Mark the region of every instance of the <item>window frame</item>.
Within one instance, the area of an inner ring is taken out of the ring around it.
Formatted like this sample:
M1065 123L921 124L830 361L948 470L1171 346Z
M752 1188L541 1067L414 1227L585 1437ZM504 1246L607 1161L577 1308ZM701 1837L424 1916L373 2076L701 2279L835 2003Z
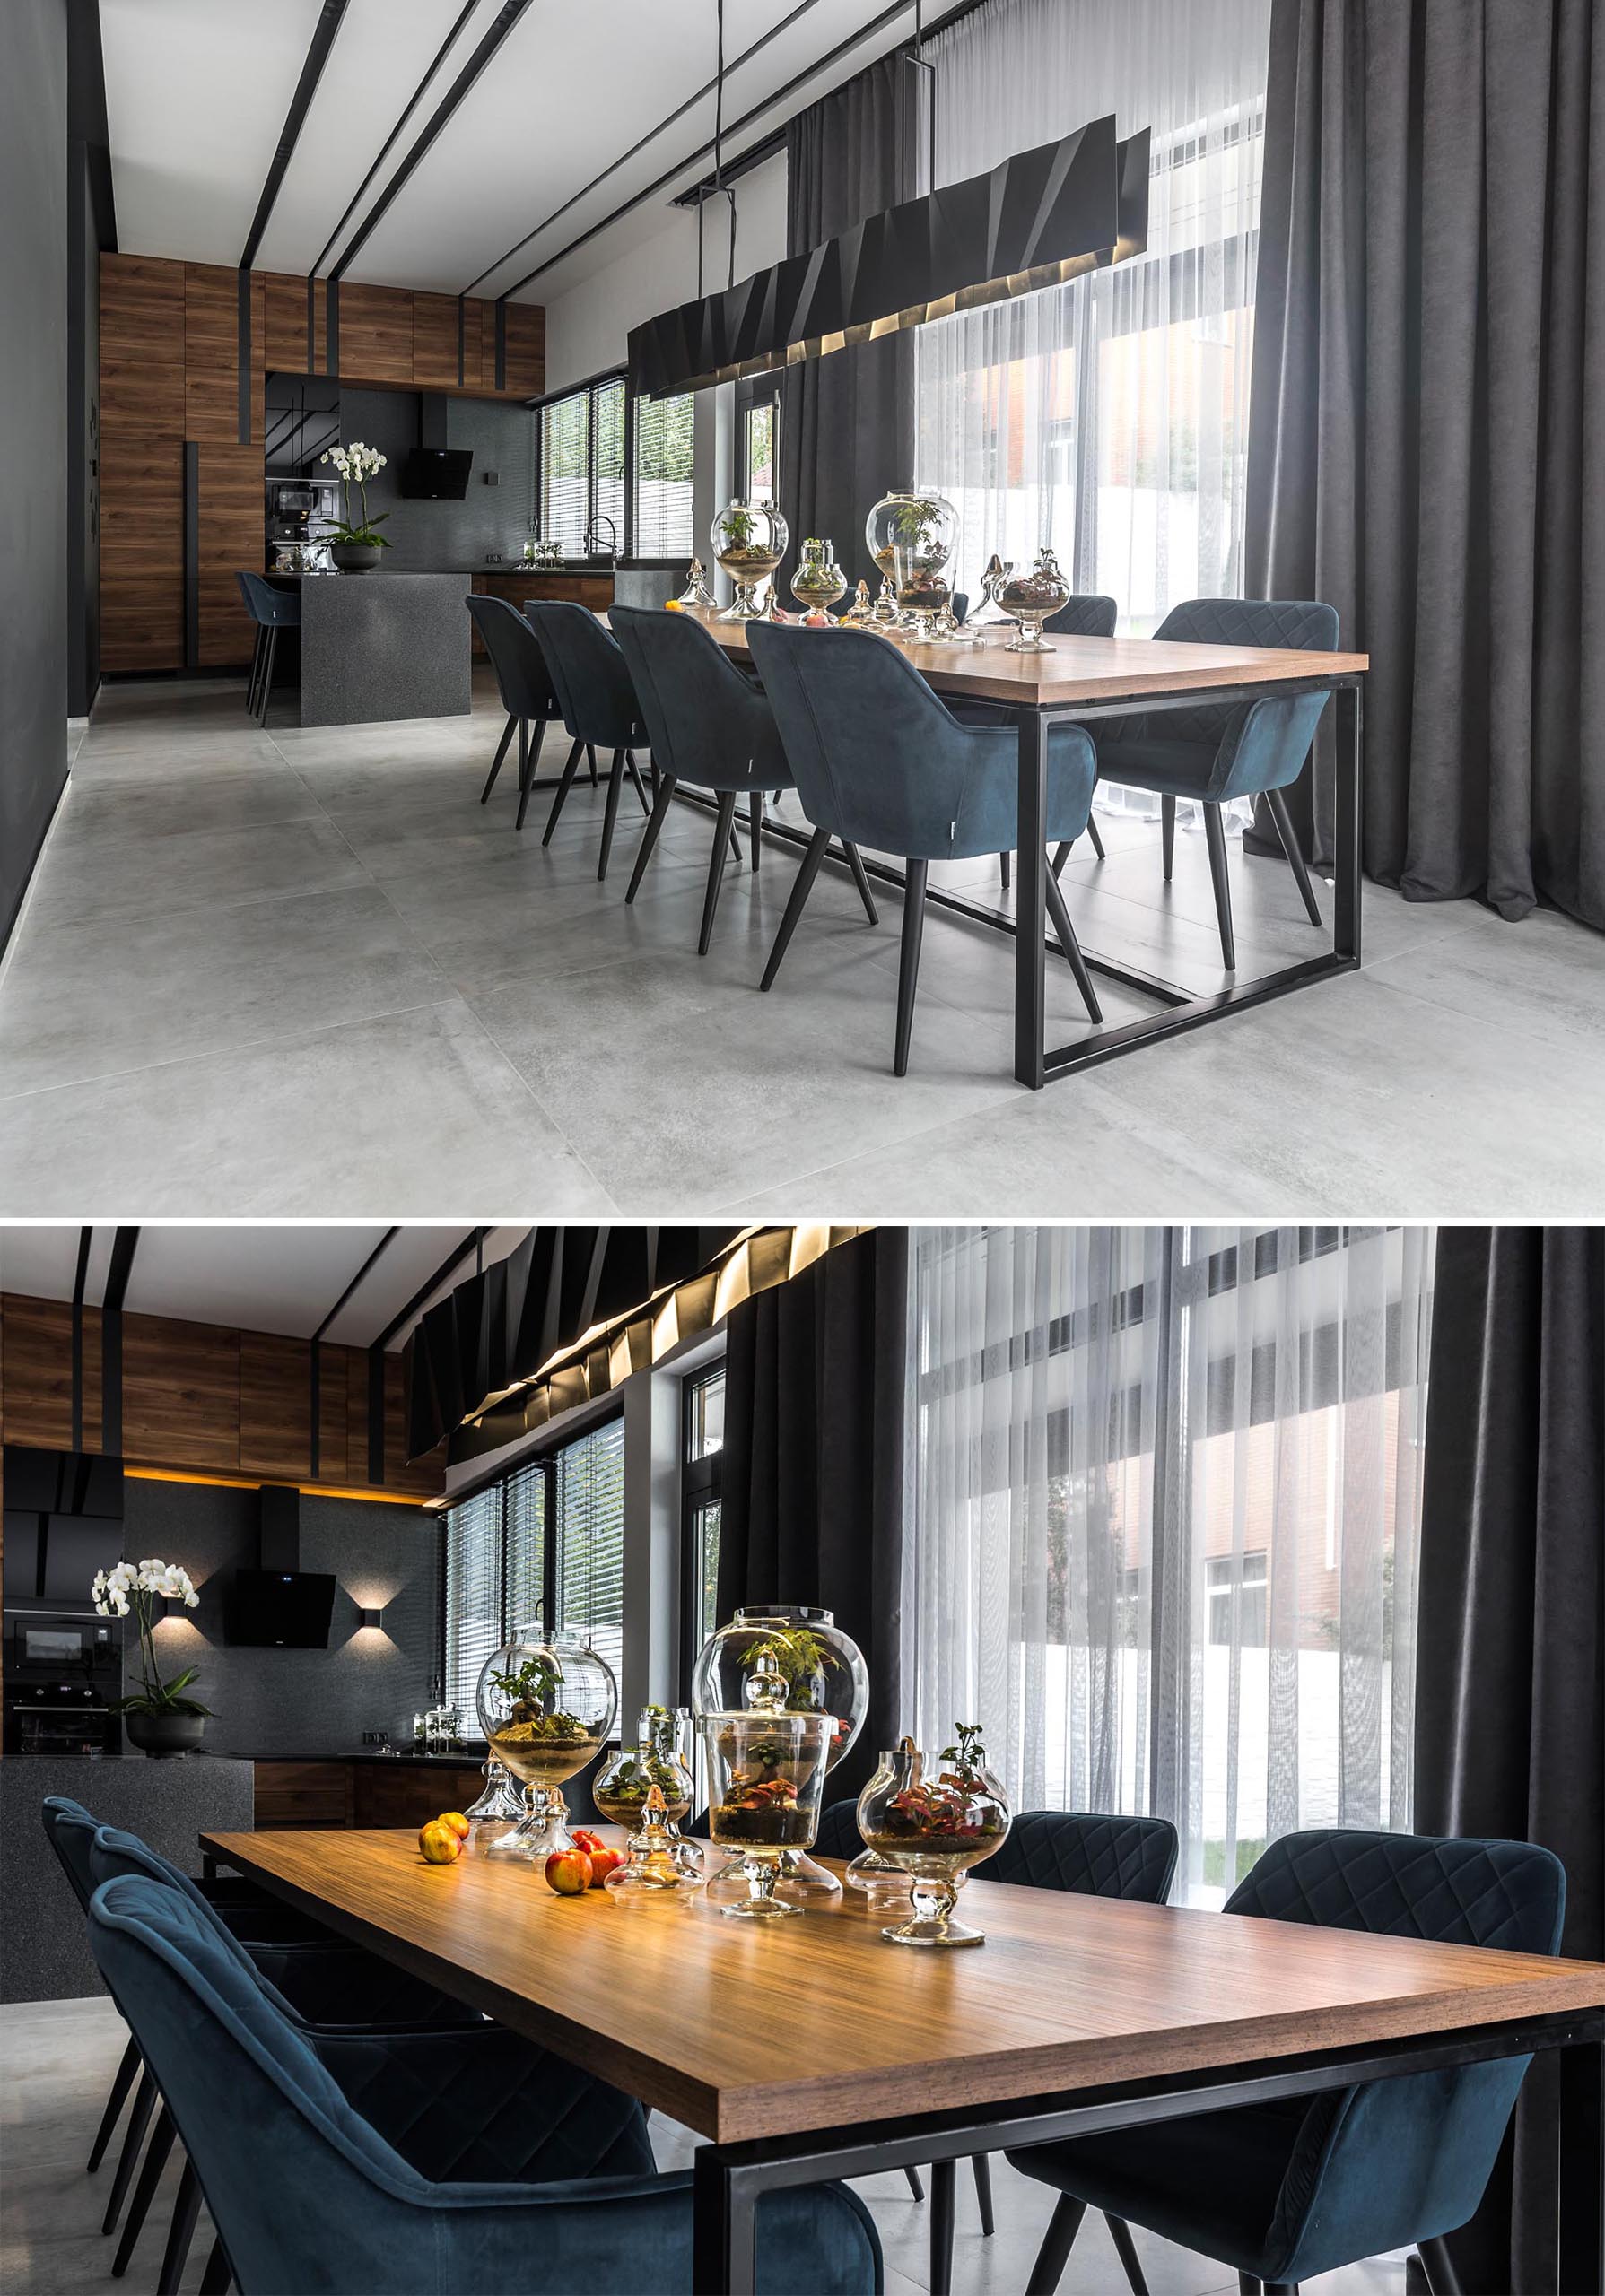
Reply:
M737 500L751 500L750 422L752 414L763 405L772 408L772 457L775 480L769 499L778 504L781 474L779 468L781 441L781 396L779 380L773 372L738 380L736 390L736 493Z
M715 1381L726 1379L726 1358L722 1354L684 1373L680 1379L680 1704L691 1705L694 1664L702 1641L700 1598L702 1588L700 1518L710 1505L722 1505L723 1447L701 1457L693 1457L693 1419L698 1391Z
M594 534L598 506L598 396L615 386L623 388L623 511L615 556L622 558L632 555L634 515L633 451L635 395L630 390L626 368L611 368L529 403L535 421L534 451L536 522L545 537L545 416L549 410L573 399L583 398L586 405L586 532Z
M625 421L627 553L632 557L648 556L650 562L677 566L697 552L694 489L694 434L693 448L693 497L689 541L685 551L643 554L641 548L638 496L641 480L638 461L640 429L638 410L646 395L626 390ZM666 393L664 402L683 397L694 404L694 393Z

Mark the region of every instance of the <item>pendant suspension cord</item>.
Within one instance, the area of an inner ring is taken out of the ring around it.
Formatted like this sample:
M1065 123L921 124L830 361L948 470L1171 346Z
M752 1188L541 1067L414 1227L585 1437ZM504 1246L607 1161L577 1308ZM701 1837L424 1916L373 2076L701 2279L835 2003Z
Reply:
M729 208L729 237L727 287L733 286L736 264L736 236L737 213L735 193L722 182L722 122L725 70L725 0L716 0L716 112L714 135L714 190L727 197Z
M936 188L937 122L936 66L924 57L923 0L914 0L915 18L914 47L908 60L928 75L927 164L926 191L928 195Z

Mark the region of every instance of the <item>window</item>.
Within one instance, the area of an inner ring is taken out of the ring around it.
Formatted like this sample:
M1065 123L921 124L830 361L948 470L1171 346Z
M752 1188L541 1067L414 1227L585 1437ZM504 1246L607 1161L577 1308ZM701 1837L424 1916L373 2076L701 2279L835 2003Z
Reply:
M580 556L600 515L611 521L619 552L627 549L625 484L625 387L622 376L598 379L545 404L539 409L540 484L540 537L559 543L566 555Z
M693 516L693 396L688 393L660 399L637 399L633 404L634 458L631 552L643 557L688 558L695 547Z
M725 1386L723 1362L683 1382L682 1516L682 1572L684 1632L683 1669L687 1697L695 1655L716 1624Z
M767 396L738 402L740 419L740 465L737 491L740 499L754 502L773 503L778 482L779 400L772 387Z
M1235 1640L1243 1647L1264 1648L1267 1641L1267 1554L1260 1550L1243 1554L1240 1567L1231 1556L1208 1557L1205 1564L1208 1610L1208 1631L1210 1646L1229 1646Z
M445 1511L445 1603L446 1698L473 1730L478 1679L485 1662L510 1635L536 1622L588 1628L596 1648L618 1674L623 1653L624 1430L622 1419L613 1419L553 1452L529 1461Z

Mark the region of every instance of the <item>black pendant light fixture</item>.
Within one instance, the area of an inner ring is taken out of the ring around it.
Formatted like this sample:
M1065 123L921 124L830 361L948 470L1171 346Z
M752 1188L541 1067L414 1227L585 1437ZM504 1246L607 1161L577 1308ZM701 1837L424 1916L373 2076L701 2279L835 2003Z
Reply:
M632 329L627 340L631 389L647 397L689 391L788 366L964 310L1037 291L1142 251L1147 244L1149 131L1118 139L1112 114L1058 140L1012 156L987 173L933 190L866 219L851 230L711 295L700 296Z

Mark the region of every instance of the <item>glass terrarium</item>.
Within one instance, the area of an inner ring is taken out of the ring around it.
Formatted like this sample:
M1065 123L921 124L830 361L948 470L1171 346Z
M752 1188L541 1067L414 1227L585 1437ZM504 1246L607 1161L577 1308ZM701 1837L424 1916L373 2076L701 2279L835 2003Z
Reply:
M702 1852L679 1831L691 1813L695 1790L692 1775L680 1747L688 1716L685 1710L651 1705L641 1709L636 1744L622 1748L602 1770L590 1791L600 1815L633 1834L640 1827L653 1790L659 1795L663 1826L685 1869L700 1874Z
M1051 548L1041 548L1032 570L1009 570L991 592L996 604L1019 625L1018 636L1009 641L1006 650L1035 653L1055 650L1042 637L1042 624L1067 604L1072 593Z
M772 504L735 501L716 515L711 532L711 543L716 561L736 587L736 598L720 617L725 622L741 622L760 617L766 612L755 595L781 564L789 543L789 527L778 509Z
M798 563L790 581L791 593L807 613L824 615L847 590L847 580L836 560L833 543L827 538L812 537L801 543Z
M523 1629L486 1663L477 1687L477 1713L490 1751L525 1790L526 1815L511 1834L491 1847L496 1850L537 1857L571 1844L563 1785L590 1763L609 1735L616 1712L617 1692L611 1668L589 1645L583 1629L564 1629L545 1640L538 1625Z
M870 599L867 581L860 579L857 586L853 603L842 618L846 624L860 627L874 622L875 608Z
M702 1885L699 1869L688 1868L679 1853L685 1848L667 1814L668 1806L663 1788L654 1781L649 1787L629 1841L625 1863L606 1876L604 1885L610 1896L624 1903L651 1901L687 1903Z
M954 560L959 517L952 503L929 489L887 493L870 511L866 527L866 543L883 576L882 607L891 595L901 625L925 639L933 635L936 618L946 610L952 596Z
M788 1705L789 1684L771 1651L746 1674L742 1709L702 1713L700 1721L711 1782L709 1820L711 1836L731 1859L709 1890L723 1914L737 1918L769 1919L797 1916L804 1909L777 1893L786 1856L806 1852L816 1839L832 1727L831 1717L821 1711L793 1711ZM737 1876L746 1887L732 1891Z
M847 1886L876 1895L906 1896L911 1877L907 1867L877 1849L865 1848L843 1869ZM911 1738L903 1738L897 1748L881 1751L877 1769L860 1797L860 1806L867 1798L878 1796L884 1787L900 1791L919 1779L921 1759Z
M953 1946L984 1944L983 1934L953 1918L957 1893L968 1868L995 1853L1007 1835L1012 1817L1002 1787L987 1768L978 1725L957 1725L957 1744L944 1750L936 1779L928 1779L920 1755L911 1747L887 1777L877 1776L859 1796L858 1826L868 1848L903 1867L910 1876L911 1918L882 1932L889 1941L916 1945Z
M470 1831L467 1846L471 1849L487 1849L502 1839L524 1815L524 1799L514 1788L504 1765L493 1754L482 1765L486 1786L478 1799L463 1813L469 1822Z
M685 590L666 603L669 611L712 611L715 602L706 585L704 569L700 559L693 556L690 561Z

